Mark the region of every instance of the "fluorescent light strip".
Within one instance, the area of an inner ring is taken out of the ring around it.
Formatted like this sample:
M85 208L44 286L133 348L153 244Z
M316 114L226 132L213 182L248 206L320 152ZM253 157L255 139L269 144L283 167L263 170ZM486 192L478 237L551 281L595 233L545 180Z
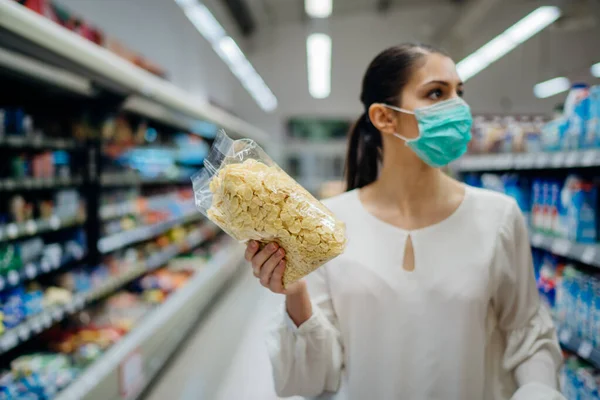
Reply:
M561 14L561 10L557 7L553 6L543 6L538 8L483 46L457 64L457 70L460 77L465 81L474 76L527 40L551 24L559 18Z
M332 45L330 36L320 33L316 33L310 35L307 39L307 54L308 76L309 91L312 97L318 99L322 99L328 97L331 91L331 53Z
M558 77L536 84L533 89L534 95L538 98L547 98L566 91L569 90L571 85L569 80L565 77Z
M591 74L595 77L600 78L600 63L597 63L593 65L592 66L590 69Z
M181 7L187 17L200 33L212 46L214 50L227 65L236 77L257 103L264 111L269 112L273 111L277 108L278 102L275 96L248 60L237 44L234 39L227 35L225 30L208 9L207 7L195 0L175 0L177 4Z
M332 14L333 4L332 5L333 0L305 0L305 11L308 16L312 18L328 18Z

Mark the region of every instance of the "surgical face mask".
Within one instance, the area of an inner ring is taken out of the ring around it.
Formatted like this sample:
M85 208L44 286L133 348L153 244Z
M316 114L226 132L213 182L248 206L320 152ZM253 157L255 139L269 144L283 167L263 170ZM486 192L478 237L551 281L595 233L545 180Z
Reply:
M466 153L468 144L471 139L472 116L469 105L461 98L454 98L437 103L431 106L415 109L414 112L393 106L384 104L385 107L401 112L416 115L420 134L416 139L409 139L397 133L393 135L403 140L424 162L435 168L444 166L456 160Z

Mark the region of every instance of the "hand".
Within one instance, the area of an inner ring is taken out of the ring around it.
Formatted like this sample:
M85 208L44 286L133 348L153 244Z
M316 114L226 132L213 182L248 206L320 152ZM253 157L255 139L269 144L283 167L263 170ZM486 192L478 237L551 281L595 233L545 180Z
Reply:
M252 263L254 276L260 280L261 285L269 289L275 293L289 295L295 294L306 287L304 281L295 282L286 288L283 287L283 275L286 267L285 254L285 250L279 247L278 243L270 243L261 250L259 242L251 241L247 245L245 256L246 260Z

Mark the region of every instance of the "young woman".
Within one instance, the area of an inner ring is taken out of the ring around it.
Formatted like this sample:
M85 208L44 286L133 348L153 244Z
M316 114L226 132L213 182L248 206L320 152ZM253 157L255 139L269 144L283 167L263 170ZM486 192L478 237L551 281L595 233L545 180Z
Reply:
M348 245L344 254L285 290L282 286L285 252L274 243L259 251L257 242L248 243L246 255L262 285L286 296L285 310L268 340L278 395L319 396L330 392L335 399L378 400L452 400L563 399L557 391L557 371L562 358L549 312L541 305L536 288L526 225L514 200L500 194L468 187L447 176L439 169L466 153L472 121L469 107L462 99L463 87L453 61L445 54L428 46L402 45L385 50L373 60L364 76L361 99L365 109L351 132L347 164L347 193L324 202L347 226Z

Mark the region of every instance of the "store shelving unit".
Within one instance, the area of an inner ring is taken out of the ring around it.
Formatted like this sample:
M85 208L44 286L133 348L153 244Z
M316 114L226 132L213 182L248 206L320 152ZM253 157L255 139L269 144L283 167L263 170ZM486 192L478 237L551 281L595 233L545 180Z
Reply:
M39 334L91 305L104 299L134 280L165 265L175 257L193 250L211 238L218 229L206 223L190 231L184 240L169 239L170 245L158 245L158 239L175 227L201 223L203 217L193 208L193 199L189 199L188 207L175 207L171 189L189 184L189 176L172 175L147 178L132 171L107 169L102 158L105 147L100 136L47 137L42 134L20 136L5 132L0 137L0 148L22 152L60 150L74 155L77 173L64 178L24 179L0 177L0 195L50 193L63 188L75 188L85 202L85 218L61 218L57 216L0 226L0 244L45 235L60 237L62 230L84 227L87 240L84 252L65 251L60 260L43 259L28 263L21 269L0 277L0 291L73 267L99 265L107 254L117 259L131 246L143 247L146 258L127 267L87 292L73 293L69 303L52 305L0 335L0 357L11 357ZM195 98L183 90L44 18L11 0L0 0L0 78L40 94L53 93L86 117L86 127L99 133L102 119L119 113L167 127L169 132L182 131L199 134L195 129L205 121L225 129L231 137L247 137L266 144L268 136L262 131L223 110ZM204 309L235 273L243 258L243 252L237 244L231 244L214 255L211 261L182 288L171 295L167 301L143 319L138 326L104 354L58 397L62 399L134 399L139 393L121 393L118 388L123 382L122 370L131 356L141 356L143 379L136 383L140 391L160 369L195 323ZM142 226L102 237L102 226L114 219L129 216L140 217L148 211L156 211L167 216L163 222ZM141 196L142 202L130 201L100 206L103 193L134 188L148 189L150 197ZM151 246L137 245L152 241Z
M469 155L465 156L453 164L452 168L460 172L491 171L499 171L503 170L507 171L524 170L549 169L579 168L596 167L600 166L600 149L585 150L553 152L527 153L516 153L473 155Z
M571 328L563 326L559 326L558 330L560 343L565 349L577 355L592 365L596 368L600 369L600 348L595 348L589 340L579 338L575 332Z
M0 276L0 291L27 282L52 271L60 269L65 266L73 264L73 263L83 261L87 252L81 251L76 253L63 255L58 262L54 262L48 259L44 259L26 264L19 272L13 270L8 273L6 277Z

